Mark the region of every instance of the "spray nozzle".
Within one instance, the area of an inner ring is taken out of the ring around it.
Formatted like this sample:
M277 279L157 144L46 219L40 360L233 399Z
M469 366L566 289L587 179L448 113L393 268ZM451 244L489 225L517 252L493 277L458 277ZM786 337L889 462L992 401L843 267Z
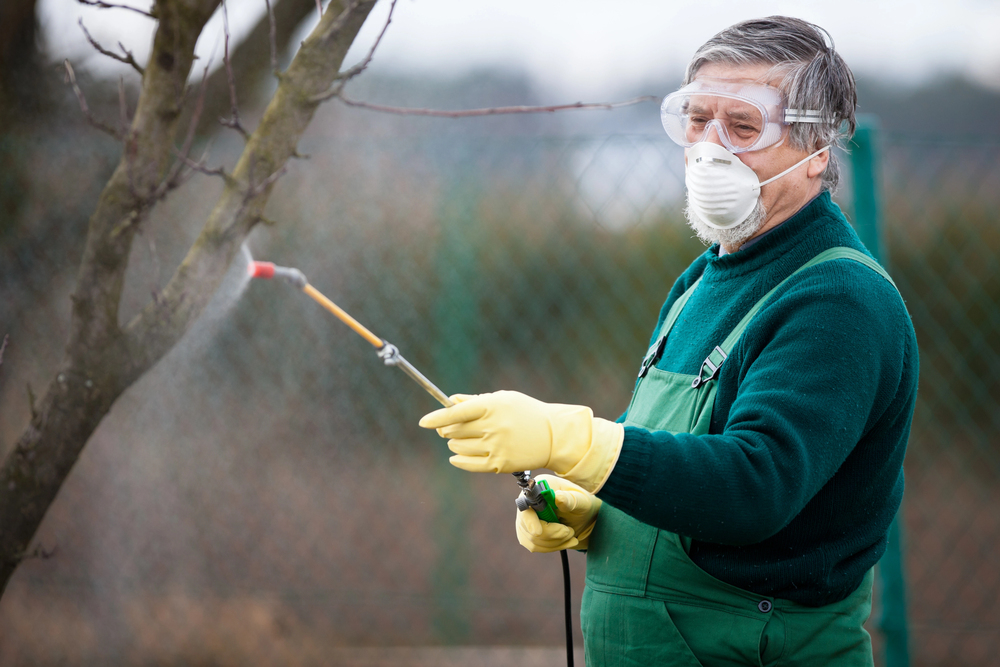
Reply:
M301 289L307 285L307 281L303 273L299 269L278 266L270 262L260 261L251 261L248 266L248 275L253 278L257 278L268 279L276 277L283 278L293 285Z

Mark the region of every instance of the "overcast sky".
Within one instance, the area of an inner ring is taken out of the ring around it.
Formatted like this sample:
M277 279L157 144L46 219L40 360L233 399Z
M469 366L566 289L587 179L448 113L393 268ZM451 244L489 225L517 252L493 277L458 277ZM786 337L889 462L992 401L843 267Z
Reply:
M639 90L641 83L680 73L694 49L719 30L742 19L785 13L815 22L830 31L838 49L857 74L881 74L904 83L915 83L940 73L955 72L1000 89L1000 7L998 0L676 0L399 0L392 23L372 66L384 71L455 73L491 66L525 71L545 89L571 100L619 94L658 92ZM101 56L94 58L76 22L81 16L92 35L110 49L120 41L142 62L148 50L154 22L127 10L98 10L80 5L74 0L39 0L39 12L49 55L108 72L117 66ZM264 0L229 0L230 25L235 39L264 12ZM389 6L387 0L380 0L347 60L360 59L380 29ZM221 55L221 20L216 16L198 43L199 56ZM150 0L117 0L122 4L148 9Z

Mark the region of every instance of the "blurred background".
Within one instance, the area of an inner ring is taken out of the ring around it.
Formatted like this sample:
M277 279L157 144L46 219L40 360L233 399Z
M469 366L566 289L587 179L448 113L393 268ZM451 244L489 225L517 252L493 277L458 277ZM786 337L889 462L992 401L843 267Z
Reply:
M659 307L677 275L704 249L683 222L683 154L661 131L656 103L609 111L460 119L416 118L347 108L334 101L321 108L298 149L310 157L292 162L266 210L273 223L256 229L210 307L177 348L121 397L92 438L35 538L39 557L23 562L0 601L0 665L539 664L562 660L562 583L558 557L527 554L513 536L515 482L508 476L473 476L448 466L444 442L415 425L434 402L400 373L383 367L370 346L303 295L283 283L246 281L250 257L301 268L315 286L400 350L447 393L518 389L544 400L592 405L597 415L613 419L624 410ZM356 99L402 106L446 108L609 101L672 92L691 53L715 32L743 18L787 12L825 26L856 73L874 169L879 248L916 324L921 356L920 395L906 462L907 488L901 519L910 661L914 665L994 665L1000 652L1000 409L1000 124L999 12L993 2L872 3L712 2L686 3L510 2L402 1L370 70L347 88ZM32 393L45 388L65 346L72 290L89 214L120 156L120 146L88 125L62 75L62 58L72 59L94 115L113 123L119 114L119 78L134 110L138 76L92 52L76 20L108 49L120 42L143 63L153 21L124 10L100 10L64 0L4 0L0 15L0 332L9 337L0 368L0 456L6 455L28 423ZM134 244L121 314L124 322L164 285L200 229L222 188L210 177L197 177L158 207ZM241 114L251 129L272 91L263 2L230 4ZM199 43L198 73L211 60L209 99L197 141L210 149L209 166L233 164L243 142L213 122L230 108L221 62L221 18L216 16ZM279 40L295 46L316 22L314 0L279 0ZM862 216L851 175L866 150L838 154L849 173L835 199L854 222ZM386 18L387 3L375 9L348 60L363 58ZM885 665L882 587L870 625L879 663ZM585 557L570 553L578 611Z

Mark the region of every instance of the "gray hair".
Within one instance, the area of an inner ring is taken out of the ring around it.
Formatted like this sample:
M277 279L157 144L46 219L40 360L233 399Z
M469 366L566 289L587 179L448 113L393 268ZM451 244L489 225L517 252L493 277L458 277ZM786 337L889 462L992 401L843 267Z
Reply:
M826 121L819 123L792 123L788 139L793 147L811 152L827 145L842 147L842 139L850 139L856 128L857 93L853 73L839 54L835 51L832 38L825 29L800 19L781 16L750 20L729 27L708 40L693 56L685 74L685 84L690 83L703 65L710 63L737 65L772 65L772 78L781 76L779 87L786 97L789 108L821 111ZM840 181L840 165L831 150L829 163L822 176L823 189L835 191Z

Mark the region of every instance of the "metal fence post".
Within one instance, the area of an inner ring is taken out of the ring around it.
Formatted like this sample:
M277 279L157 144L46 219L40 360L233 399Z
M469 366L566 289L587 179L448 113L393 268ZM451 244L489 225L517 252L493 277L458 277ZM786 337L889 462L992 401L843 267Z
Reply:
M471 393L478 360L477 346L479 317L474 279L477 269L476 229L478 192L471 179L456 175L451 180L452 186L446 189L440 214L441 234L435 262L440 292L434 303L434 317L437 327L433 350L434 374L446 394ZM443 520L437 522L434 537L440 551L432 578L439 606L432 622L440 639L447 645L465 644L471 635L469 600L470 566L473 558L467 529L473 521L469 504L472 487L472 475L451 466L447 461L448 451L438 442L442 461L436 473L436 494Z
M881 251L880 167L878 151L879 123L875 116L859 116L857 129L851 144L852 181L854 196L854 221L856 230L862 241L877 260L885 266ZM890 528L886 552L879 563L878 571L882 613L877 625L885 636L885 663L887 667L909 667L908 627L906 605L906 590L900 517L898 513Z

